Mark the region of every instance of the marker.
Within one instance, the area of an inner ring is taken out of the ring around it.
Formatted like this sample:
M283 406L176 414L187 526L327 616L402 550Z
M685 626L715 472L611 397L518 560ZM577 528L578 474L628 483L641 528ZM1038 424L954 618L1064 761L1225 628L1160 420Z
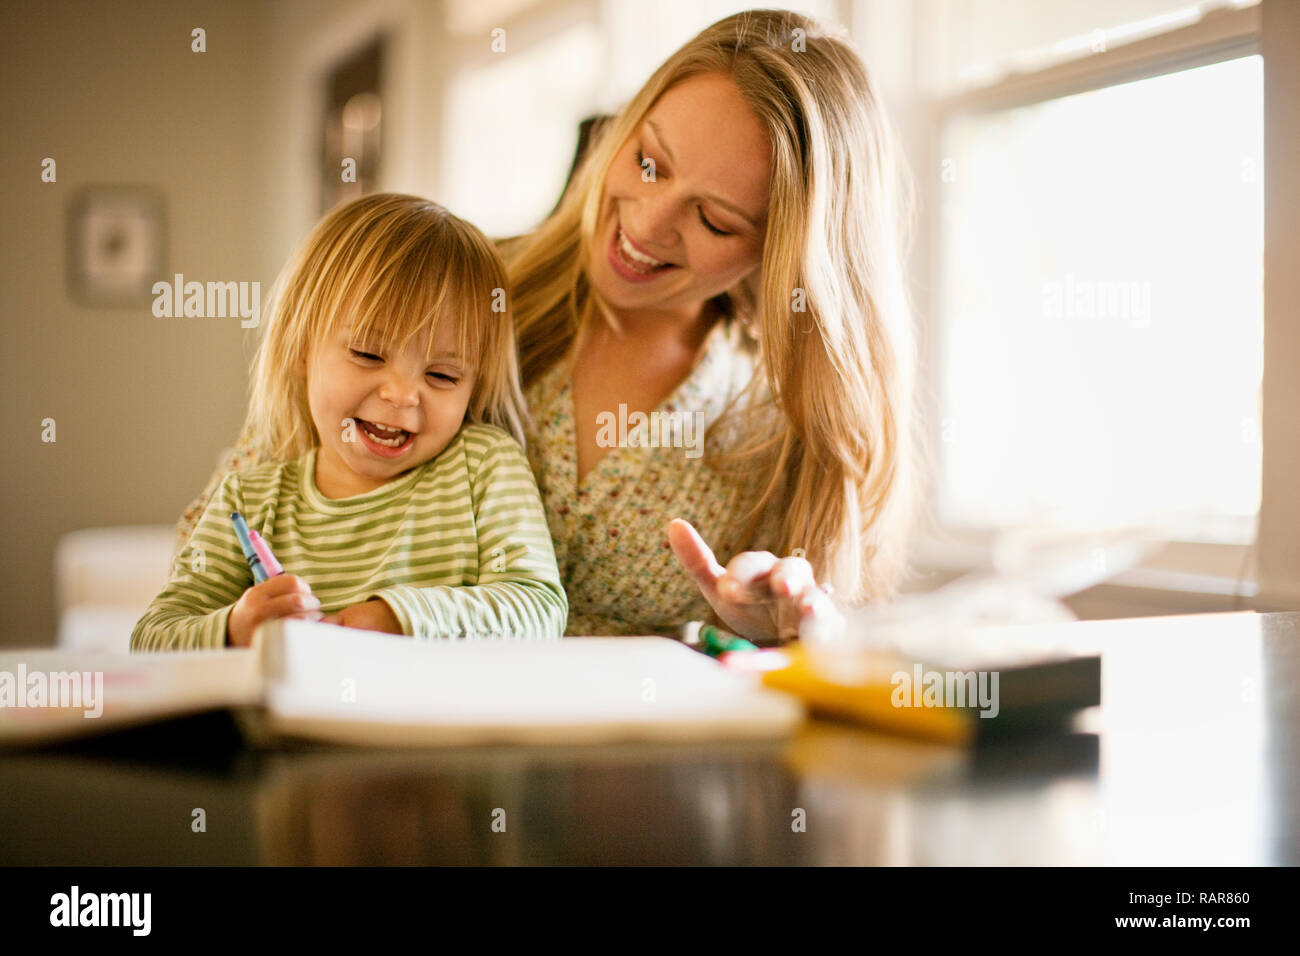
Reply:
M269 577L273 577L284 573L283 568L273 554L269 546L256 530L249 530L251 543Z
M252 572L255 582L260 584L267 579L269 575L253 545L249 530L244 518L237 512L231 512L231 518L235 533L239 541L242 550Z
M739 651L753 651L758 650L756 645L743 638L709 624L699 626L698 631L687 635L684 642L711 657L717 658L724 654Z
M757 645L739 636L711 625L704 625L699 632L705 653L712 657L717 657L723 654L738 651L753 651L758 650Z

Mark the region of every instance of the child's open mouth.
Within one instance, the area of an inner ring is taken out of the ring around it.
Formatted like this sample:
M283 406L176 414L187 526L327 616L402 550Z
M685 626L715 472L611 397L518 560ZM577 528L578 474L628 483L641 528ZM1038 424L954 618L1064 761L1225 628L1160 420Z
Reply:
M394 457L404 452L413 441L414 435L402 429L386 426L356 418L363 441L371 451L385 457Z

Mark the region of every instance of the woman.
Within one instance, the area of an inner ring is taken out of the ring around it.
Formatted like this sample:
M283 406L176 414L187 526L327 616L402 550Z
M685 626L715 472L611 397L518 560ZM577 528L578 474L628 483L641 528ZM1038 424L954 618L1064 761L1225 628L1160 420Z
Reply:
M816 21L787 11L753 11L732 16L708 28L668 59L617 117L603 125L556 211L531 234L502 243L510 274L525 394L532 415L526 448L541 490L570 607L568 634L676 633L683 621L710 614L729 629L760 641L787 639L803 626L837 619L830 592L852 605L891 597L903 571L905 538L915 493L912 442L914 345L902 266L910 191L890 126L855 50ZM227 469L271 457L250 419ZM177 528L183 543L192 518L223 474L220 469ZM731 561L724 570L706 541Z

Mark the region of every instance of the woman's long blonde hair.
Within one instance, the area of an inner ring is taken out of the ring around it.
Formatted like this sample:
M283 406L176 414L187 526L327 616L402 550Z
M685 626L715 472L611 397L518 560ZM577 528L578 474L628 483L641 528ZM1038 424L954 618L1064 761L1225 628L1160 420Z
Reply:
M911 177L862 61L846 39L819 22L789 11L758 10L737 14L710 26L670 57L623 110L600 131L561 204L537 230L506 245L525 387L561 359L572 359L574 342L597 320L613 321L586 276L608 168L664 91L692 75L721 72L733 80L770 136L773 162L766 241L758 274L727 293L723 306L757 332L761 370L748 393L751 399L765 383L782 417L780 428L742 442L722 457L709 456L710 466L758 469L761 493L737 523L738 541L753 542L766 513L779 516L778 546L785 555L801 549L821 577L853 604L891 597L905 568L906 538L918 492L914 442L915 341L903 265L910 233L914 191ZM762 408L734 403L725 417L758 415Z
M505 265L495 246L476 228L432 201L409 195L380 192L343 204L326 215L282 270L271 291L263 335L252 364L248 413L242 435L258 456L286 462L321 444L308 405L306 377L296 370L307 361L312 345L347 328L358 341L379 342L381 348L404 347L415 335L427 332L430 356L440 320L456 323L460 354L476 366L476 379L466 411L466 422L488 423L507 430L522 444L527 413L521 391Z

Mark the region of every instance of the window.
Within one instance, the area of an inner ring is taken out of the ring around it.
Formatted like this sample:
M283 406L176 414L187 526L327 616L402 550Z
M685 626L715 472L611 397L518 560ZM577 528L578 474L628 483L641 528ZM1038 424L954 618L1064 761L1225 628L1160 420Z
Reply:
M1247 56L1012 108L951 114L942 128L938 300L939 423L937 504L942 522L951 527L990 529L1023 524L1070 526L1157 524L1176 540L1241 544L1252 541L1261 500L1260 387L1263 362L1263 70L1260 56Z
M602 45L599 29L585 22L549 34L546 42L527 45L518 39L502 53L484 57L454 73L448 87L445 136L443 196L451 209L478 225L490 236L515 235L531 229L547 215L561 194L573 155L579 123L592 111L587 104L591 87L598 81Z

